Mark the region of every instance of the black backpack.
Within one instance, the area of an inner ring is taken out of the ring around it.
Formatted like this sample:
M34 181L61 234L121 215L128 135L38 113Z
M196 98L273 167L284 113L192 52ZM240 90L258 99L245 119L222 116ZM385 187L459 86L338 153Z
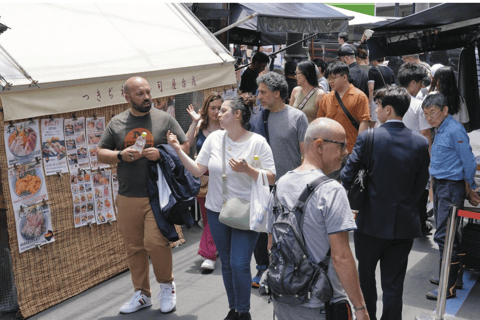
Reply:
M333 179L323 176L314 180L306 186L292 209L287 208L280 204L276 195L276 184L273 191L274 202L273 213L275 217L272 229L273 244L271 250L271 262L261 279L259 294L264 295L271 295L276 301L292 305L297 305L305 303L313 296L324 302L329 301L333 296L333 289L327 274L330 257L330 249L323 260L317 264L308 255L303 234L304 211L311 194L322 184Z

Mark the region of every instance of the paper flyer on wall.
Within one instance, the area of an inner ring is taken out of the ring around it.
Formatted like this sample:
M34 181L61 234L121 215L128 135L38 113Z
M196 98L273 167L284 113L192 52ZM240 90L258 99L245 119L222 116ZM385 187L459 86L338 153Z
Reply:
M65 119L65 135L67 151L68 164L70 172L74 172L79 169L85 169L89 168L89 159L87 149L87 145L85 135L85 117L79 117L81 118Z
M116 220L115 215L113 208L112 192L111 179L111 170L105 170L94 173L92 173L93 177L93 181L95 202L95 212L97 223L98 224L106 223L108 221L112 221Z
M112 188L114 204L116 214L118 214L118 209L116 205L116 200L118 195L119 185L117 172L117 168L115 167L116 168L112 169Z
M90 166L93 171L99 168L108 168L109 165L99 162L97 156L97 147L99 143L105 127L105 117L100 117L96 118L86 118L86 131L88 147L88 151L90 160Z
M92 182L91 173L89 170L77 170L77 171L70 174L71 188L73 200L73 209L74 223L75 227L80 227L88 225L90 223L96 223L94 204L93 186Z
M8 180L14 211L19 211L21 207L28 206L40 202L45 199L48 200L48 195L42 165L39 163L32 163L24 165L20 165L15 168L8 169Z
M9 169L16 164L26 164L34 161L36 156L40 159L41 154L39 128L39 124L37 119L31 120L10 125L5 125L4 129L5 147L6 145L7 165Z
M54 241L50 207L47 200L27 206L23 207L19 210L15 210L15 215L17 230L17 235L19 250L20 254L25 251Z
M42 157L46 176L53 175L59 173L68 173L64 132L64 118L57 118L53 119L41 119L42 147Z

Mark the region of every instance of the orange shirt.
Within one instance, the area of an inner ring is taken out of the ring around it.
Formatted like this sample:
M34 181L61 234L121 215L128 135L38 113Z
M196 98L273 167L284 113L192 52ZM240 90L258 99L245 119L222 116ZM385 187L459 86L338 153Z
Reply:
M325 117L338 121L344 128L346 133L347 143L347 149L349 153L352 153L357 137L358 131L351 123L347 116L342 109L335 96L335 92L331 91L323 97L319 104L317 117ZM360 90L356 88L351 84L342 98L342 101L345 106L354 119L360 124L363 121L370 121L370 110L367 96Z

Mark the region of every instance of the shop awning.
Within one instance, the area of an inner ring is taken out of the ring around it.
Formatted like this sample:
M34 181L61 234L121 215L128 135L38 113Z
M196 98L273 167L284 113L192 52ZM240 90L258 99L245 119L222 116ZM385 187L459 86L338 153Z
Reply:
M6 81L4 89L0 94L6 121L88 109L123 103L122 86L127 78L138 74L149 80L154 98L173 95L236 83L234 71L234 59L224 47L183 4L146 3L119 3L47 4L14 4L3 4L0 10L1 22L11 28L0 36L0 44L7 52L0 51L0 74ZM18 71L9 54L25 72ZM31 83L37 80L39 88Z
M445 50L462 47L466 46L475 42L480 38L480 3L446 3L428 9L398 20L375 28L373 36L368 40L368 44L370 52L370 58L374 59L387 56L394 56L439 50Z
M330 33L334 32L345 31L348 25L348 20L354 18L345 15L334 9L326 5L319 3L233 3L231 6L231 24L257 12L258 16L238 26L240 28L258 31L262 33L262 45L271 44L282 44L286 43L286 33Z

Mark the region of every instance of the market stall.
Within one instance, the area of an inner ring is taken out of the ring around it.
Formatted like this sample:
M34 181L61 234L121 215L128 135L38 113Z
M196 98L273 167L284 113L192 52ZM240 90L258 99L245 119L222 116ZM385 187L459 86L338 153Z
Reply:
M381 26L373 28L374 34L368 41L370 59L375 59L387 56L395 56L441 50L463 48L460 58L458 74L458 82L461 95L466 101L470 118L470 129L474 130L480 128L480 106L478 82L475 57L475 47L478 48L480 37L480 3L444 3Z
M1 107L0 122L0 178L7 211L6 218L14 277L20 313L24 317L31 316L92 287L127 269L123 244L116 222L115 198L117 185L114 167L99 163L96 157L96 146L106 125L112 117L128 108L123 95L123 84L130 76L139 75L149 80L154 101L159 105L170 97L187 92L205 92L227 88L236 83L232 56L182 4L107 4L7 4L2 7L2 23L11 28L0 36L0 63L3 67L0 80L3 90L0 94Z

